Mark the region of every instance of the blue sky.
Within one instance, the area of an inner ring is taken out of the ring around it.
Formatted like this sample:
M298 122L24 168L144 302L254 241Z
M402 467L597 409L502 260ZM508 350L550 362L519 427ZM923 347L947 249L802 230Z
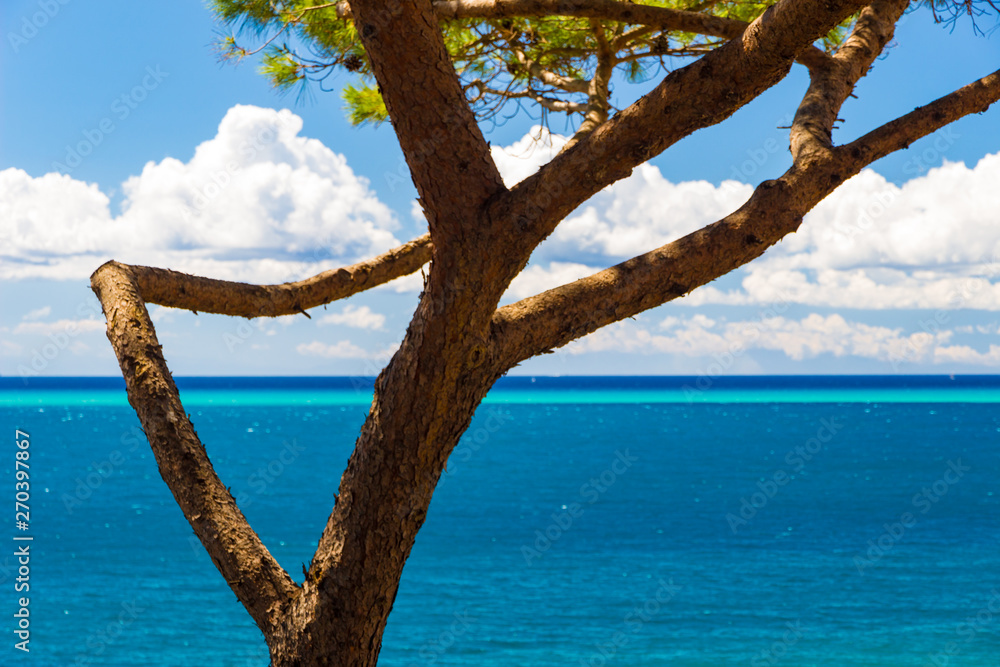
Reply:
M221 30L201 2L160 3L153 12L143 3L66 0L10 1L0 9L0 243L0 375L116 375L118 371L86 276L107 258L253 282L281 282L360 259L420 234L425 225L414 213L412 189L391 127L354 128L346 122L339 95L314 89L306 99L277 94L251 63L220 65L211 46ZM874 165L821 204L797 233L756 262L673 304L668 304L516 369L525 374L990 373L1000 367L1000 188L1000 109L970 117ZM669 241L737 208L759 181L780 174L789 164L785 126L806 86L805 71L798 65L787 79L725 123L686 139L576 211L538 251L525 275L512 286L507 301L536 293ZM152 308L170 366L178 375L374 375L397 344L416 303L419 282L405 280L303 316L255 322ZM968 21L951 28L936 25L926 10L906 15L894 43L844 107L835 139L847 140L998 68L1000 33L976 38ZM536 121L525 115L486 130L506 179L514 183L547 158L563 139L546 135L538 147L526 138ZM619 83L615 90L622 105L649 87ZM552 132L566 131L560 118L552 118Z

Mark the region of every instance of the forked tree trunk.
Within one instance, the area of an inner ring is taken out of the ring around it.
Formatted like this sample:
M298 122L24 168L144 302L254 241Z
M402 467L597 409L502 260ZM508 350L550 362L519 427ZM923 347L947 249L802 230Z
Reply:
M480 403L499 374L495 362L489 363L482 343L490 324L489 312L484 314L478 296L490 297L491 290L482 284L457 293L432 270L426 290L402 345L376 383L373 404L340 483L339 495L308 572L306 583L268 639L274 667L375 667L380 650L383 632L397 592L403 568L427 514L432 494L449 457Z
M845 99L887 43L907 0L876 0L859 15L849 39L833 57L810 45L861 7L861 0L781 0L724 46L668 76L652 92L598 127L513 189L505 189L449 61L431 4L423 0L351 0L350 7L428 217L430 234L370 261L283 286L250 286L110 262L96 270L91 281L108 321L108 335L162 476L217 568L263 632L275 667L374 667L402 573L445 463L488 390L499 377L520 362L680 296L756 258L797 227L811 208L866 165L969 113L985 111L1000 95L1000 71L888 123L844 146L833 146L830 132ZM399 350L376 381L372 407L340 482L339 494L303 583L296 584L264 546L217 475L182 406L146 308L146 303L245 317L286 315L339 299L415 271L433 256L422 297ZM742 208L694 233L591 276L498 309L496 304L535 248L567 214L591 196L693 131L719 122L782 78L796 60L808 65L812 80L790 130L793 165L782 177L761 184ZM571 9L591 18L641 17L617 2L554 3L530 1L529 16ZM468 3L468 8L493 11L495 3ZM648 9L698 23L664 7Z

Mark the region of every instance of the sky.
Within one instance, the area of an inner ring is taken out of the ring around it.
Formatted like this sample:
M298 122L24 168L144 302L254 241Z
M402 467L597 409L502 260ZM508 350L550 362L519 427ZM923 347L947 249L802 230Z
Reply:
M103 0L4 0L0 19L0 376L118 376L98 302L89 289L89 274L106 260L166 267L206 276L259 283L295 280L372 256L423 233L427 226L414 204L415 192L390 125L355 128L347 122L337 88L350 81L343 75L303 96L277 93L252 62L219 64L212 44L225 32L202 2L144 3ZM801 228L755 262L679 300L598 332L514 370L519 375L941 374L996 373L1000 366L1000 105L962 120L876 163L840 188L807 216ZM796 65L786 79L725 122L682 141L578 208L540 248L503 299L508 303L595 272L715 221L741 205L760 181L780 175L790 164L786 126L808 82L804 68ZM375 375L392 355L415 308L420 286L419 274L301 315L254 321L150 307L168 363L175 375ZM997 69L1000 58L1000 30L977 36L968 21L942 27L924 9L905 15L892 43L844 107L834 140L842 143ZM548 132L527 113L482 126L507 184L523 179L557 151L569 130L560 117L551 117ZM615 83L616 102L622 107L656 83Z

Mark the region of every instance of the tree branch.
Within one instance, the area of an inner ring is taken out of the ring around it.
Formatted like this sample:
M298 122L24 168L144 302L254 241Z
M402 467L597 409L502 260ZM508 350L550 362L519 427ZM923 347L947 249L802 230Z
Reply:
M433 3L436 12L441 18L458 19L482 18L491 19L561 16L616 21L629 24L645 25L664 30L675 31L730 38L738 37L747 28L747 23L734 19L723 18L695 12L614 0L444 0Z
M797 229L805 212L789 204L800 197L786 174L781 180L762 183L745 205L726 218L662 247L582 279L501 308L496 312L493 322L494 353L502 366L509 368L531 357L548 352L610 324L680 297L756 258L783 236Z
M421 200L435 246L435 253L459 254L453 243L463 248L472 247L477 227L468 223L487 200L506 189L456 75L429 0L402 0L387 4L378 0L354 0L351 4L355 26L369 60Z
M583 121L578 129L563 148L562 152L568 150L607 121L609 110L610 81L615 64L615 53L605 34L604 29L600 22L594 19L590 19L590 24L597 46L595 53L596 59L595 73L588 86L588 101Z
M549 98L541 95L532 95L532 99L541 106L549 111L555 112L576 113L584 113L588 108L587 104Z
M869 164L966 115L983 112L1000 98L1000 70L887 124L846 145L820 154L805 162L796 164L779 179L760 184L746 204L725 218L662 247L585 278L501 308L495 313L492 328L493 352L504 368L565 344L612 323L673 300L753 260L781 238L797 229L804 215L838 186Z
M585 80L566 77L550 71L544 68L537 62L528 58L522 49L518 48L515 42L512 38L509 42L510 47L521 64L532 76L538 79L544 84L564 90L571 93L587 93L590 84Z
M1000 98L1000 69L954 92L881 126L850 143L836 149L839 153L851 155L853 159L870 163L898 150L908 148L911 143L930 134L964 116L973 113L983 113Z
M877 0L862 11L849 37L833 57L810 64L810 85L796 113L790 133L790 142L793 159L799 161L832 148L832 131L841 107L861 77L865 75L876 58L892 38L896 22L909 4L908 0Z
M429 235L425 235L373 259L350 266L327 271L302 281L273 285L254 285L194 276L166 269L129 265L128 270L135 279L139 293L146 302L175 308L249 318L266 317L303 313L308 309L345 298L414 272L430 260L432 249Z
M128 266L109 261L92 274L92 287L102 304L108 323L107 335L117 356L126 383L129 401L137 413L157 461L160 473L190 524L224 578L265 635L270 636L298 588L265 547L242 514L231 494L219 479L180 402L178 392L166 364L134 276Z
M659 30L654 26L640 26L630 31L624 32L615 38L612 44L612 49L615 53L627 47L630 42ZM616 61L621 63L621 60Z

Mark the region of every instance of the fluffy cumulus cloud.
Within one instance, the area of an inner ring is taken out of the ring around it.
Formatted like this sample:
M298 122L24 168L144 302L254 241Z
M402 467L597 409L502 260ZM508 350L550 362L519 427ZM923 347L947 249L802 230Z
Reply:
M328 324L341 325L354 328L376 330L383 329L386 319L384 315L373 311L367 306L346 305L341 312L325 315L319 321L320 325Z
M608 265L663 245L722 217L741 205L753 191L749 185L728 181L718 188L703 180L674 184L665 178L656 166L644 164L635 169L633 174L596 195L564 221L536 253L534 262L512 285L507 295L522 298L582 277ZM554 157L566 142L566 137L549 133L546 128L536 127L518 141L506 147L493 146L491 151L506 184L511 186L527 177Z
M728 180L718 187L704 181L694 181L675 184L667 180L656 166L644 164L636 168L631 176L616 183L596 195L564 221L539 252L545 258L565 262L582 257L626 259L674 240L726 215L746 201L752 193L752 186ZM512 185L528 176L551 159L566 142L566 137L550 134L545 128L535 127L522 139L509 146L492 148L492 153L507 184Z
M129 178L122 187L124 197L119 215L112 214L109 197L96 186L53 172L34 178L17 168L0 171L0 217L5 223L0 233L0 278L83 279L102 262L112 258L131 263L153 264L220 278L259 281L286 280L382 252L398 243L394 233L399 224L391 211L377 199L365 180L354 173L344 158L318 141L299 136L303 121L289 111L277 111L250 106L235 106L224 116L216 136L200 145L187 163L173 158L148 163L138 175Z
M742 355L755 350L778 351L791 359L800 361L826 355L837 357L853 356L887 363L897 370L908 364L945 364L950 362L1000 366L1000 346L990 345L982 351L952 342L956 331L938 327L923 327L909 333L900 327L875 326L846 319L839 314L823 315L814 313L800 319L777 316L735 321L714 319L698 314L688 317L668 317L653 328L633 323L622 323L603 329L568 346L567 352L574 354L593 352L619 351L649 354L664 353L718 361L724 359L733 365Z
M866 170L843 185L807 216L800 230L747 269L742 288L749 301L757 303L780 300L813 305L873 309L907 308L1000 310L1000 226L995 223L1000 204L1000 154L988 155L971 168L961 163L947 163L897 187L872 170Z
M562 223L547 243L545 254L566 259L579 252L588 257L604 257L614 260L623 260L648 251L677 239L725 216L745 202L752 192L751 186L728 181L717 187L705 181L693 181L675 184L664 178L658 168L648 163L636 168L631 176L616 183L600 193Z

